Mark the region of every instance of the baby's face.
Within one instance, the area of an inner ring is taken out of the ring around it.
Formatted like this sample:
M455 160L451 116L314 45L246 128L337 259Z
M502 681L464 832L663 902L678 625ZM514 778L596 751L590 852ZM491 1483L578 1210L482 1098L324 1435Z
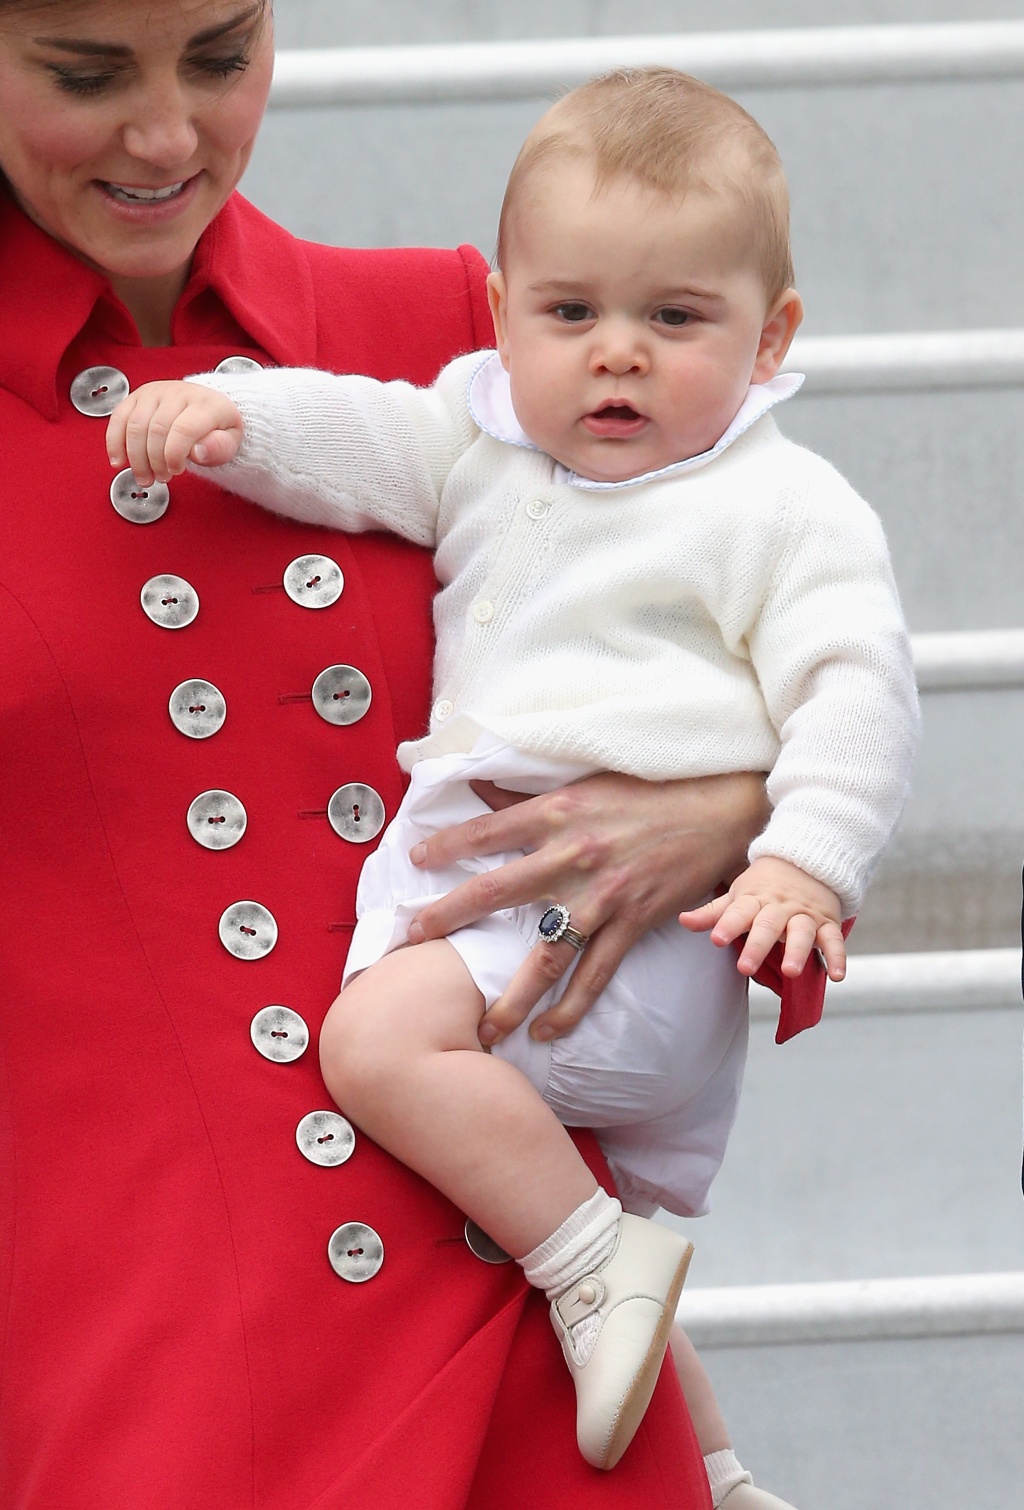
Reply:
M738 411L749 385L772 377L780 361L762 350L762 331L769 313L762 278L745 253L734 207L728 197L697 191L675 201L629 178L614 179L595 195L593 170L583 159L563 158L538 167L522 189L505 254L506 269L491 276L491 297L501 358L510 375L513 403L519 421L533 442L571 470L595 481L623 481L703 452L715 444Z

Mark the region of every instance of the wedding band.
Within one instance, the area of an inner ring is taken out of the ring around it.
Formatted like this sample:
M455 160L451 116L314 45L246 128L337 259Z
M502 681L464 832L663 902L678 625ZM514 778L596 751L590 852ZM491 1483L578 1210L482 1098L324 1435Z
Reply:
M538 933L542 941L548 943L567 942L581 952L589 942L589 936L584 935L570 925L570 910L562 904L553 904L542 915L538 924Z

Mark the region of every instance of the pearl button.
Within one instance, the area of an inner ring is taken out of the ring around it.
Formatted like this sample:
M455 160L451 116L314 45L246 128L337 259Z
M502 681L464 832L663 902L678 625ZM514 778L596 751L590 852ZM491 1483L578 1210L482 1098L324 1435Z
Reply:
M110 500L117 513L131 523L143 525L151 523L161 518L168 508L170 495L167 485L158 481L144 488L138 483L132 470L128 467L115 476L110 489Z
M542 499L533 499L528 502L525 510L528 516L531 520L538 521L546 517L550 510L550 503Z
M346 1162L354 1150L356 1138L355 1131L347 1120L335 1111L312 1111L300 1120L296 1130L297 1144L304 1157L313 1163L323 1167L336 1167Z
M273 950L278 940L278 925L269 910L257 902L246 900L231 904L222 914L218 924L218 931L221 941L228 952L238 959L248 961L260 959Z
M433 718L437 721L442 722L448 719L454 711L454 705L449 699L440 699L435 704L432 711Z
M362 1283L374 1277L382 1266L384 1254L383 1242L373 1228L361 1222L351 1222L338 1227L331 1236L328 1246L328 1257L332 1267L338 1276L351 1283Z
M143 586L140 597L142 608L153 623L168 629L177 629L191 624L199 613L199 600L197 592L186 580L171 574L162 574L149 579Z
M108 366L97 366L86 369L75 377L70 386L70 400L79 413L92 417L108 417L120 401L128 395L130 387L127 377L118 369Z
M190 834L201 846L211 850L223 850L233 847L243 837L247 824L247 813L241 801L231 793L218 789L211 789L199 794L192 802L187 811L186 820Z
M253 1017L250 1027L250 1035L254 1046L263 1057L274 1063L284 1063L291 1062L301 1057L309 1043L309 1030L303 1018L289 1007L274 1004L263 1008Z
M288 565L283 576L283 584L288 597L299 606L312 609L320 609L333 605L341 596L344 585L344 577L340 567L333 559L319 554L298 557Z
M481 600L474 604L471 611L474 619L478 624L483 625L488 623L493 618L494 612L494 605L489 601L485 600Z
M327 722L337 725L350 725L361 719L369 709L372 698L371 685L363 673L350 665L333 665L321 672L313 684L311 695L315 711Z
M214 685L202 679L191 679L179 684L172 693L168 705L171 721L177 729L188 737L196 739L207 739L219 731L226 719L226 703L224 697Z
M235 374L262 370L262 364L253 358L241 355L236 355L224 359L218 363L213 371L224 374Z
M333 792L328 805L328 818L333 829L341 838L354 843L367 843L377 837L384 825L385 811L383 802L376 790L364 783L348 783Z

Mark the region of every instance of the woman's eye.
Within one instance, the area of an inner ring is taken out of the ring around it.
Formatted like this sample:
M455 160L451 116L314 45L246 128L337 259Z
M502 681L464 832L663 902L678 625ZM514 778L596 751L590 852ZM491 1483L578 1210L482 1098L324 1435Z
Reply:
M115 77L112 71L85 73L78 72L59 65L53 64L49 66L58 88L67 93L83 96L97 94L107 87Z
M554 313L562 320L569 323L578 323L586 321L593 316L589 306L582 302L570 301L555 306Z
M224 57L210 57L197 60L194 65L198 70L217 78L226 78L233 74L241 72L249 65L250 59L249 55L243 51Z
M682 327L692 322L693 316L686 310L673 307L668 307L657 311L655 318L658 322L671 327Z

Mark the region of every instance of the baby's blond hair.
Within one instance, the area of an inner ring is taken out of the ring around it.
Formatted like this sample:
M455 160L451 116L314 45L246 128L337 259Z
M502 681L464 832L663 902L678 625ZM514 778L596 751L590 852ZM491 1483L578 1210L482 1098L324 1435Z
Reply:
M499 220L497 262L503 267L514 232L515 204L532 171L562 155L586 158L593 162L597 189L617 177L629 177L666 195L680 197L692 189L731 195L748 235L751 258L763 277L769 307L794 281L790 248L788 192L779 154L763 129L739 104L710 85L671 68L623 68L585 83L559 100L531 130L511 170Z

